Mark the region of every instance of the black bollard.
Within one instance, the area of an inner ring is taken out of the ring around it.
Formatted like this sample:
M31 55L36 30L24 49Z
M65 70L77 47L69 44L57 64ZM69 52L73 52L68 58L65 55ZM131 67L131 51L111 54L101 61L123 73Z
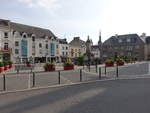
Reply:
M95 69L96 67L96 74L97 72L97 63Z
M80 82L82 82L82 69L80 69Z
M58 71L58 84L60 84L60 71Z
M3 90L6 91L6 78L4 73L3 78Z
M118 69L118 65L116 65L116 75L117 79L119 76Z
M35 87L35 72L33 72L33 87Z
M101 79L101 67L99 67L99 79Z
M106 65L105 68L105 76L107 72L106 71Z

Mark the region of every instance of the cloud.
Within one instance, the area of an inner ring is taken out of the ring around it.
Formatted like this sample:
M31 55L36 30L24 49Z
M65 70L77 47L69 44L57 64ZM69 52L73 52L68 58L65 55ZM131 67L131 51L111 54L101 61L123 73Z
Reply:
M58 1L60 0L18 0L19 2L27 4L29 7L33 8L34 7L38 7L48 9L55 9L60 8L60 5Z

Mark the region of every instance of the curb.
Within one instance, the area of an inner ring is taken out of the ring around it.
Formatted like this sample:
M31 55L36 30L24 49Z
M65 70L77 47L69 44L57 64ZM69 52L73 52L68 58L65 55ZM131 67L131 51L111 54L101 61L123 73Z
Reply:
M39 90L44 89L55 88L59 88L63 87L72 86L86 84L94 83L99 82L113 81L118 80L130 80L145 79L150 79L150 77L136 77L134 78L113 78L102 80L87 81L85 82L72 83L68 84L56 85L44 87L40 87L27 89L21 90L7 91L0 92L0 95L8 94L22 92L27 92Z

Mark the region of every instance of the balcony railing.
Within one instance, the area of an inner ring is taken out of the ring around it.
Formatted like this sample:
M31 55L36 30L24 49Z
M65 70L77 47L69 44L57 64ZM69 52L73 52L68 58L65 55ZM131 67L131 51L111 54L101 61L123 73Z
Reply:
M11 52L12 50L12 48L1 48L0 51L3 52Z

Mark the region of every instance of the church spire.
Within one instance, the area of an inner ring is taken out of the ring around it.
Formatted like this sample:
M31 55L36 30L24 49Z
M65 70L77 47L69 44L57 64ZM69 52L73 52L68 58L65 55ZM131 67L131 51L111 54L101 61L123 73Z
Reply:
M98 44L101 44L102 43L101 38L101 31L100 29L99 35L99 39Z

